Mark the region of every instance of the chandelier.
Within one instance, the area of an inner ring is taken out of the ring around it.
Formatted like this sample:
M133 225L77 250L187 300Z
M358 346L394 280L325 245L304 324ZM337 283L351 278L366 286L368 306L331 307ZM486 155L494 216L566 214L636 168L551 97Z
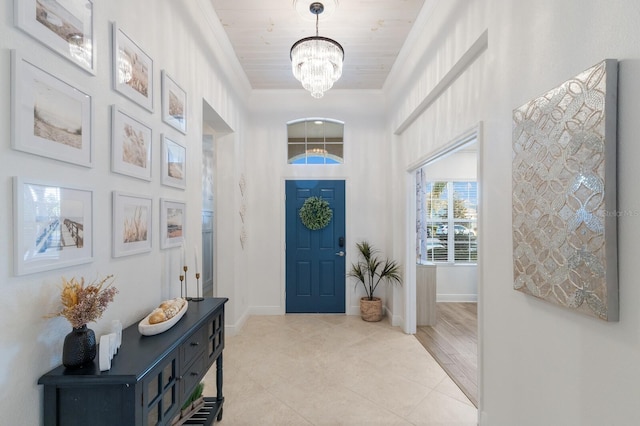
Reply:
M319 14L324 11L324 4L314 1L309 8L311 13L316 15L316 35L299 40L293 44L290 53L292 64L292 70L295 78L301 82L304 89L308 90L314 98L321 98L341 76L344 53L342 46L337 42L329 38L318 36L318 30Z

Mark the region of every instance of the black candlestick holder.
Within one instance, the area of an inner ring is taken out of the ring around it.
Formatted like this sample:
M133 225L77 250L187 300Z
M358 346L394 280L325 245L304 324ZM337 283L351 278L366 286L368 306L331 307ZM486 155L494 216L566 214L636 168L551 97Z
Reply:
M185 266L183 266L184 276L185 287L185 291L184 298L188 301L193 299L189 297L188 298L188 293L187 288L188 290L187 281L187 274L188 268L185 264Z
M200 273L198 272L196 272L195 276L197 281L197 285L196 287L197 293L197 297L190 299L195 302L203 301L205 299L202 297L200 297L200 291L199 293L200 288L199 283Z

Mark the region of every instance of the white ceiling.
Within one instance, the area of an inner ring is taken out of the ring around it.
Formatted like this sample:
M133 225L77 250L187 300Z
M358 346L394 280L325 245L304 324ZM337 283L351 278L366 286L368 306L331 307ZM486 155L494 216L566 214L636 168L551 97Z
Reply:
M333 87L337 89L381 89L423 5L424 0L324 0L325 12L320 15L319 35L334 39L344 47L345 57L342 77ZM292 74L289 54L291 46L298 40L315 34L315 16L308 11L312 0L210 0L249 80L254 89L297 89L302 87Z

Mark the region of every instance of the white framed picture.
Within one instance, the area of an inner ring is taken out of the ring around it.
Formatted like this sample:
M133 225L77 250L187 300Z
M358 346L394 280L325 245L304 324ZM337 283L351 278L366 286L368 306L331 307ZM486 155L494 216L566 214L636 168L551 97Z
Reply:
M97 70L96 63L97 54L96 45L96 37L94 27L94 9L92 0L14 0L15 25L51 49L89 73L95 75Z
M14 149L91 168L93 164L92 137L92 98L87 93L47 72L17 51L12 50L12 133L11 142Z
M61 268L91 262L93 258L93 191L65 185L58 185L14 176L13 180L14 210L14 275L21 275Z
M137 254L151 251L152 247L152 198L144 196L129 194L113 191L113 232L112 253L113 257L119 257Z
M186 134L187 128L187 96L185 91L163 70L161 74L161 82L162 90L161 94L162 114L162 120L184 134Z
M153 113L153 107L154 96L153 89L153 60L126 34L114 23L112 25L112 44L113 48L112 57L112 75L115 90Z
M115 105L112 105L112 157L111 161L112 171L145 180L150 182L152 175L152 128L132 116Z
M184 237L186 234L186 204L183 202L161 198L160 201L160 247L163 249L176 247L180 247L184 242Z
M165 185L183 189L186 187L186 148L173 140L162 134L162 153L161 176L161 183Z

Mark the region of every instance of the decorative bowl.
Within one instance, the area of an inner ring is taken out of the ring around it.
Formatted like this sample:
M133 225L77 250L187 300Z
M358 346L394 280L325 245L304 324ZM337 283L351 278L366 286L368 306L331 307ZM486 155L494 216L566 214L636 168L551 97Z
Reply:
M149 324L149 318L153 312L148 315L142 320L139 322L138 327L139 332L143 335L148 336L159 334L169 329L179 321L188 309L188 303L185 299L184 304L178 313L173 317L167 320L160 323L154 324Z

